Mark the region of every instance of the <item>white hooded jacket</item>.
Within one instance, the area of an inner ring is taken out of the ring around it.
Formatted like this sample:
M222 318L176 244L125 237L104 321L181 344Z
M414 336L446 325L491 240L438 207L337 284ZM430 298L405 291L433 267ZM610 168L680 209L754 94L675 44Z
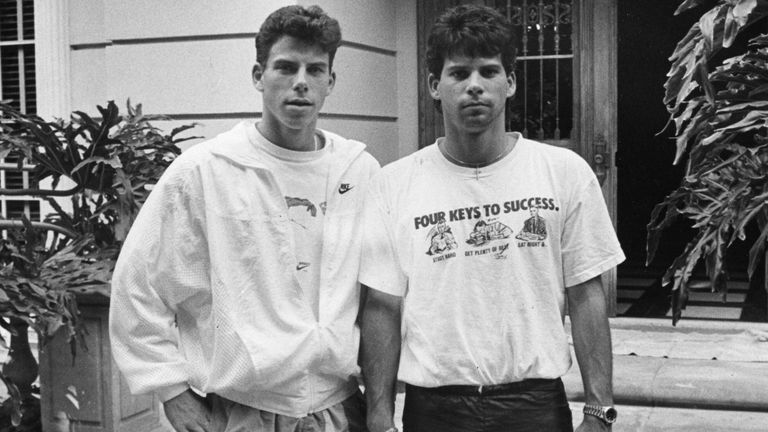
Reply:
M357 387L359 330L355 323L359 304L358 270L361 243L359 221L366 184L380 166L362 144L325 131L327 151L334 152L336 166L330 169L323 237L318 318L296 278L296 260L286 201L271 172L263 164L246 130L254 124L241 123L231 130L186 151L173 162L150 194L125 242L113 275L110 314L110 332L113 356L135 394L155 391L165 401L192 387L256 408L295 417L322 410L347 398Z

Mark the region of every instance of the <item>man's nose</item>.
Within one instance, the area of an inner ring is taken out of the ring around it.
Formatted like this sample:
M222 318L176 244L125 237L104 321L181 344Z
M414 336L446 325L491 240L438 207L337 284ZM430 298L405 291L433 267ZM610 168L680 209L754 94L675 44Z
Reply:
M468 82L467 91L471 94L482 94L483 90L481 79L481 77L479 73L475 71L470 74L468 78Z
M306 92L308 88L306 72L306 68L300 67L297 72L293 88L295 91Z

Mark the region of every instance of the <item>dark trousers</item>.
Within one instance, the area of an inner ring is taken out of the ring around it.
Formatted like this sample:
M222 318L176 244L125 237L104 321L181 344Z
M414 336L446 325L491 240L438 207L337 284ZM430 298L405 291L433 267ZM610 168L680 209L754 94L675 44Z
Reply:
M433 388L426 388L407 385L403 418L403 432L573 432L572 418L562 381L558 379L532 379L514 383L482 387L466 386L449 386Z

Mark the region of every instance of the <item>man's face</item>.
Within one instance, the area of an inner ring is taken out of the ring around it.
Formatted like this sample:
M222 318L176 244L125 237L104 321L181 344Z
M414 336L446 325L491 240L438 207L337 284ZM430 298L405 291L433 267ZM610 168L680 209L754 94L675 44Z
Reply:
M329 69L329 54L316 45L308 45L290 36L283 36L272 46L264 70L258 64L254 69L253 77L255 86L263 95L263 121L267 127L282 129L286 128L295 130L309 128L314 129L317 118L326 98L331 92L335 83L335 76Z
M443 115L449 127L454 127L461 131L470 132L481 132L489 128L496 122L503 122L506 99L514 95L515 83L513 75L505 72L500 55L490 58L455 55L446 58L440 77L430 74L429 79L430 92L432 97L441 101Z
M437 227L436 225L437 231L438 233L443 234L446 230L446 225L444 221L440 221L442 222L438 222Z
M536 217L538 214L538 208L534 207L531 207L530 210L530 214L532 217Z

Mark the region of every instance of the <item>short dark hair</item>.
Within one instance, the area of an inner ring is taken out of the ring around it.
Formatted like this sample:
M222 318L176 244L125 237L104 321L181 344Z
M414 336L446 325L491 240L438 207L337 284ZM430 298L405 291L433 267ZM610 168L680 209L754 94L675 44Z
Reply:
M470 5L461 5L447 10L437 18L430 32L427 43L426 62L428 71L436 77L441 75L446 58L455 55L464 55L472 57L494 57L500 54L503 66L507 75L512 74L516 55L515 40L511 24L507 18L495 9L486 6Z
M280 8L269 15L262 25L255 40L257 54L256 60L262 67L266 67L267 60L272 47L282 36L291 36L307 44L320 46L323 51L329 53L329 68L331 68L337 49L341 42L341 29L337 20L329 16L318 6L305 7L293 5Z

